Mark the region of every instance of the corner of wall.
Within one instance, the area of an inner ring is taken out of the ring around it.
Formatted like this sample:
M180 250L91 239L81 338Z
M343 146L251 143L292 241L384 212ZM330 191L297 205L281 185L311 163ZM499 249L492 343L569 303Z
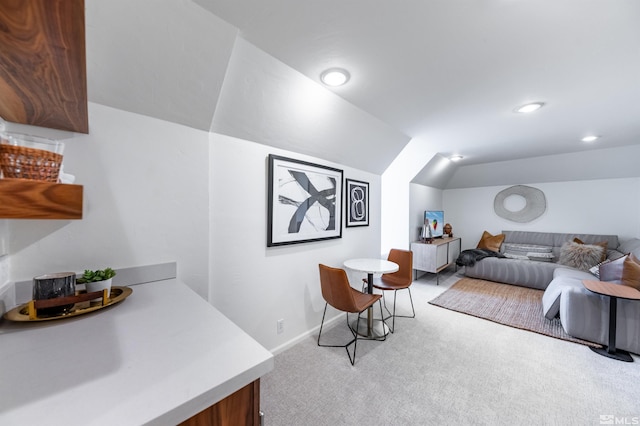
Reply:
M14 286L9 283L9 258L8 254L0 254L0 316L15 305L15 293Z
M5 256L3 255L8 255L9 235L9 230L8 221L9 220L5 219L0 221L0 257ZM2 276L0 276L0 285L3 283Z

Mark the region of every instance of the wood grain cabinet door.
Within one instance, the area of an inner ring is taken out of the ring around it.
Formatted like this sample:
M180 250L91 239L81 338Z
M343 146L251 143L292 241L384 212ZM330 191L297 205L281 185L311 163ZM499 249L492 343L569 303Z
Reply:
M180 424L180 426L260 426L259 408L260 398L260 380L258 379L210 407L204 410Z

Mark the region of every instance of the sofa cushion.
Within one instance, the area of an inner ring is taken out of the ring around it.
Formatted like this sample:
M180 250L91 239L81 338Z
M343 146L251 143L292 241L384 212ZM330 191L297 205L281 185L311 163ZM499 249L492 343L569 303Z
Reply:
M573 279L581 281L584 280L593 280L593 276L589 272L571 268L555 268L553 275L554 279L558 277L562 277L568 279Z
M622 273L621 282L624 285L633 287L640 290L640 260L631 253L626 258L623 263L623 269Z
M543 294L542 300L543 308L543 314L547 319L551 320L557 316L559 312L561 291L564 287L563 282L560 280L554 279L549 285Z
M626 241L621 244L616 250L624 254L632 253L638 258L640 258L640 239L636 238L631 239Z
M494 236L485 230L482 235L480 240L476 248L482 249L491 250L489 251L499 252L502 244L505 238L505 234L499 234Z
M540 262L536 262L529 260L522 260L492 257L487 257L475 263L473 266L465 266L465 275L469 277L532 288L541 290L545 290L553 278L553 272L559 267L556 263Z
M564 265L587 271L592 267L601 262L604 250L602 246L587 244L581 244L570 241L565 243L564 243L561 249L560 256L558 263Z
M582 287L582 280L591 278L590 274L575 269L559 268L554 271L554 278L544 292L542 297L543 311L545 318L551 320L557 316L559 312L561 296L563 289L570 287Z

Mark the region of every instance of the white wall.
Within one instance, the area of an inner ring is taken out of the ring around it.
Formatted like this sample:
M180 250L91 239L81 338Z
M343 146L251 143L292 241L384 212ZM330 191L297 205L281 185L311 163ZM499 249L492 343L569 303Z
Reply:
M484 230L496 235L504 230L542 231L568 233L616 234L622 240L640 236L640 178L623 178L582 181L526 184L544 191L547 203L547 209L543 215L529 223L516 223L499 217L494 211L493 205L496 194L509 186L495 186L475 188L445 190L443 194L443 203L447 222L452 223L455 235L462 237L462 249L474 248Z
M391 248L408 249L413 238L410 231L410 183L424 166L425 162L436 155L427 141L414 138L404 148L382 175L382 226L381 253L385 258Z
M208 196L208 133L172 123L89 103L90 133L65 140L64 167L66 172L76 175L76 183L84 186L83 220L9 220L10 280L15 281L28 280L39 274L60 271L79 271L110 266L114 268L136 266L173 261L178 262L178 277L204 298L208 297L208 229L209 225Z
M425 210L443 210L443 191L439 189L412 183L410 186L410 196L409 209L410 213L409 224L410 228L409 230L411 241L417 240L424 223L424 214ZM448 216L445 211L445 222L449 222Z
M211 303L269 350L276 350L289 346L295 339L319 326L324 306L320 290L318 263L341 268L344 260L356 257L380 257L380 176L310 157L223 135L213 134L211 156L211 257ZM369 227L343 228L342 238L324 241L267 248L266 243L267 211L267 156L271 153L338 168L344 170L344 177L370 182L370 223ZM362 274L349 273L353 285L359 288ZM276 321L284 318L284 334L276 334ZM335 317L333 309L330 314Z

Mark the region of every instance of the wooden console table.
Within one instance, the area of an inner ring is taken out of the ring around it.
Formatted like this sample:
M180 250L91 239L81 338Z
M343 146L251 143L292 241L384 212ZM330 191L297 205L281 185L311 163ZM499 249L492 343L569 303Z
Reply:
M425 243L418 241L411 243L411 250L413 253L413 269L417 271L422 271L436 274L437 285L439 285L439 272L454 264L461 251L461 239L457 237L436 238L430 243Z

